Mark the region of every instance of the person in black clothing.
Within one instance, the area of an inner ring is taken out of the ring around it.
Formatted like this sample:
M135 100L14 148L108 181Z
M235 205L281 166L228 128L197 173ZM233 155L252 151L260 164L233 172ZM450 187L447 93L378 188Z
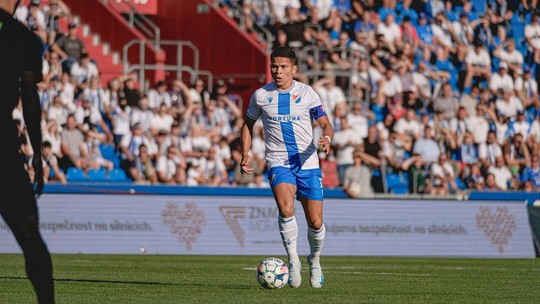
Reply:
M0 192L16 199L0 199L0 214L12 231L24 255L26 272L34 288L39 303L54 303L54 287L52 275L52 263L49 251L40 234L38 212L36 198L41 195L44 187L41 148L42 142L40 124L41 108L36 85L41 80L42 58L42 48L36 36L25 26L11 16L18 4L18 0L0 0L0 136L3 142L0 151L0 157L3 161L0 179ZM32 165L35 175L32 183L25 167L24 157L20 153L21 144L17 128L12 116L13 110L18 103L20 98L22 100L24 120L33 150Z

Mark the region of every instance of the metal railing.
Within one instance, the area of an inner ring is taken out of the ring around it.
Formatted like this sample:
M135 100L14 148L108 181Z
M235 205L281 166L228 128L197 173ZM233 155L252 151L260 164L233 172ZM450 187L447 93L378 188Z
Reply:
M126 0L100 0L104 3L108 5L116 11L126 17L126 19L131 27L135 28L141 32L152 41L155 48L159 50L160 41L161 37L161 33L160 29L151 19L144 15L139 13L136 7L130 1Z
M146 49L149 44L154 45L152 41L133 39L123 47L123 57L124 74L128 74L132 72L137 72L138 76L138 81L142 84L141 89L149 89L150 85L146 77L146 71L163 71L176 72L177 79L183 79L182 74L187 73L189 74L190 82L192 83L200 76L205 76L208 80L207 85L209 90L212 90L213 78L211 71L200 70L199 65L199 50L192 42L188 41L164 40L159 41L158 48L160 50L167 46L175 47L176 59L176 64L172 65L168 64L150 64L146 62ZM137 63L130 63L128 60L128 54L133 47L137 47L138 57L139 59ZM184 65L184 49L186 48L190 49L193 54L193 62L189 65Z

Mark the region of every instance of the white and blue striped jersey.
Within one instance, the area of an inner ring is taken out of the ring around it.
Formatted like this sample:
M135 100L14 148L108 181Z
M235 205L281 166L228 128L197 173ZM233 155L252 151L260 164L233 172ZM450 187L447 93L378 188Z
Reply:
M289 167L294 173L303 170L319 168L319 162L316 145L313 140L313 121L327 114L323 109L320 97L311 86L294 80L292 87L287 92L281 92L276 89L274 82L269 83L255 91L252 95L247 113L248 118L256 120L260 117L264 126L265 134L266 162L269 169L276 166Z

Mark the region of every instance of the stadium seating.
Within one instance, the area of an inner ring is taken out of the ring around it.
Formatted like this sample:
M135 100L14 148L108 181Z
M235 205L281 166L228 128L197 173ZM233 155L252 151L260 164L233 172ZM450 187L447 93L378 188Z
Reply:
M109 172L109 181L112 182L131 182L132 180L128 177L127 176L123 169L117 168L115 168Z
M88 181L88 177L84 171L83 170L76 167L69 167L67 170L66 177L69 182L77 182Z
M108 182L109 180L108 173L107 175L107 170L103 168L98 168L100 169L92 169L88 170L88 177L89 181L96 182Z

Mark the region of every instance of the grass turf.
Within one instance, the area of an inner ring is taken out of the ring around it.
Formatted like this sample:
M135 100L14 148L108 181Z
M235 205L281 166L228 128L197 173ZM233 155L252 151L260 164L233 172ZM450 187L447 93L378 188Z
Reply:
M302 265L303 285L297 289L287 287L276 290L264 290L256 280L256 266L265 257L259 256L111 255L68 255L54 254L53 259L57 303L285 303L500 303L538 303L540 299L540 259L476 259L377 257L333 257L323 256L322 263L326 281L323 289L312 289L309 285L307 262ZM25 277L23 256L16 254L0 254L0 303L36 303L30 282Z

